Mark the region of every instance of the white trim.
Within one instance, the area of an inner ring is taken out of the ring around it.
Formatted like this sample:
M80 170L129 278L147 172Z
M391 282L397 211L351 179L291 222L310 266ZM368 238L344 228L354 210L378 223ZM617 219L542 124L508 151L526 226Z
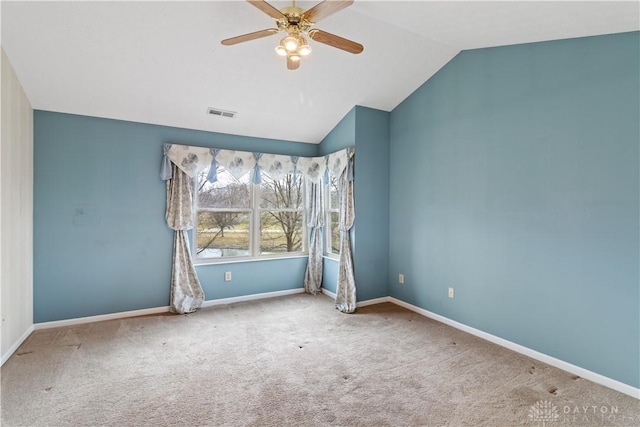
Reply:
M250 301L255 300L271 298L294 294L303 293L305 292L304 288L297 288L294 289L264 293L255 294L243 296L234 297L219 299L204 301L202 305L202 308L214 306L230 304L238 302Z
M335 300L336 296L336 294L324 288L321 288L323 294L324 294L330 297Z
M100 315L56 321L37 323L33 326L32 330L37 330L76 325L117 319L163 313L170 312L168 305L164 307L159 307ZM295 289L265 293L205 301L203 302L202 307L207 307L228 304L237 302L276 297L304 292L304 287Z
M308 258L308 253L302 252L292 252L279 255L267 255L255 257L248 256L240 257L214 258L205 258L198 260L194 260L194 266L197 267L212 265L237 264L239 263L256 262L283 260L303 258Z
M450 326L481 338L511 350L586 379L638 399L640 399L640 389L631 386L613 379L550 356L504 339L482 331L434 313L392 297L388 297L388 301L407 309Z
M34 325L31 325L25 332L2 356L0 360L0 367L7 361L34 330Z
M48 329L52 328L77 325L102 321L119 319L124 318L140 316L169 312L169 306L164 307L160 307L121 312L99 315L85 317L38 323L34 324L34 330Z
M382 297L363 301L357 302L357 307L362 307L383 303L390 302L390 300L388 296L386 297Z
M390 297L381 297L379 298L362 301L356 303L356 307L362 307L388 302L390 302ZM330 297L335 300L336 296L336 294L324 288L322 288L322 293Z

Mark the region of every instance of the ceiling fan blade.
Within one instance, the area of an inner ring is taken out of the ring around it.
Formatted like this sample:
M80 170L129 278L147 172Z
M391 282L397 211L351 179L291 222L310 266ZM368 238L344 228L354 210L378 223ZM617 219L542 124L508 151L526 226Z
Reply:
M300 64L300 60L294 61L296 60L292 60L291 57L287 57L287 68L290 70L295 70L299 68Z
M280 11L270 4L263 0L246 0L251 4L273 18L278 19L286 19L286 16L280 12Z
M310 38L315 41L349 52L354 54L358 54L362 52L364 48L361 44L352 41L330 33L324 31L322 30L314 29L308 32Z
M222 44L227 46L236 44L252 40L269 36L277 33L280 30L274 29L266 29L234 37L227 39L221 41Z
M344 1L332 0L326 0L306 11L302 14L302 18L315 23L349 6L353 3L353 0Z

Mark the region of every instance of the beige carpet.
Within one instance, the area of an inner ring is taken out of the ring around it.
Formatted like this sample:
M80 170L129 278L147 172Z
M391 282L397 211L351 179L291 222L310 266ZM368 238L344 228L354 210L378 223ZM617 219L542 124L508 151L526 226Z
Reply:
M300 295L208 308L187 316L157 315L35 331L1 369L1 420L3 426L34 425L38 426L89 425L130 426L210 425L239 426L514 426L640 426L640 401L533 360L389 303L361 308L354 316L337 312L328 296Z

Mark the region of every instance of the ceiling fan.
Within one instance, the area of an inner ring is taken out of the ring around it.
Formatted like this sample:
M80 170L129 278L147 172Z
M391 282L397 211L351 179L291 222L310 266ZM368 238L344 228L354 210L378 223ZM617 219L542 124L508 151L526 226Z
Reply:
M278 54L287 58L287 69L292 70L299 68L301 57L307 55L311 52L311 48L307 43L304 35L315 41L355 54L363 52L363 45L319 29L311 28L315 23L351 5L353 0L342 1L336 0L325 0L306 11L296 6L294 0L292 2L292 6L286 7L280 10L263 0L246 0L251 4L276 20L276 28L266 29L223 40L222 44L227 46L269 36L282 32L287 33L275 49Z

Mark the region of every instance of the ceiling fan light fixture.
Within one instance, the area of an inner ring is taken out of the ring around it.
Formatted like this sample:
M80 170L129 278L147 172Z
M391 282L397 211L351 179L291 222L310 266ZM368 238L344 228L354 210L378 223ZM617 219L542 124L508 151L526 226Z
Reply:
M289 35L282 39L281 44L288 52L295 52L300 44L298 38L292 35Z
M302 56L306 56L310 54L311 52L311 48L307 43L304 37L300 36L299 37L298 39L299 45L296 52L297 53Z
M295 53L293 53L288 56L290 60L296 62L300 61L301 58L299 54Z
M281 56L287 56L288 54L288 53L285 47L281 45L277 45L275 49L276 53Z
M310 46L306 44L304 44L299 47L297 52L302 56L306 56L310 54L312 50Z

